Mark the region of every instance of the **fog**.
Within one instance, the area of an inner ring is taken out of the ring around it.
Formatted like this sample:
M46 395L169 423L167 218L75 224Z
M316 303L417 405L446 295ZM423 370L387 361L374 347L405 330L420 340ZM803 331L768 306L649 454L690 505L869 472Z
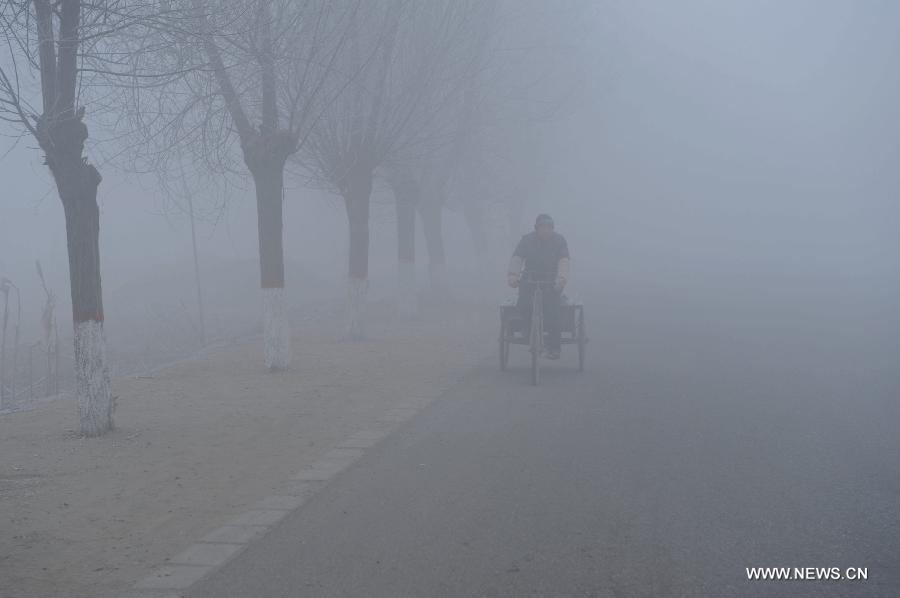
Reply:
M783 301L786 309L839 301L849 316L895 294L897 282L896 190L899 123L891 116L899 98L894 56L899 46L891 25L898 12L891 2L599 3L586 12L592 19L566 60L578 62L578 96L533 135L539 145L538 187L527 191L526 221L541 210L554 214L574 253L574 279L602 287L606 273L641 276L688 288L699 278L718 287L735 286L744 301ZM106 168L100 192L102 268L111 311L117 287L189 262L189 224L184 213L160 197L151 176L140 180ZM60 298L67 283L64 224L51 179L32 140L23 137L15 146L7 139L1 164L4 186L0 241L0 270L31 296L39 289L32 262L39 258ZM345 215L333 197L294 184L286 193L285 251L287 259L340 276L346 253ZM224 207L216 197L201 198L200 249L203 260L253 261L257 251L251 183L232 191ZM385 209L373 226L372 265L384 277L391 277L391 210ZM469 267L465 228L451 214L447 242L451 265ZM506 235L495 241L499 254L508 252ZM295 296L305 292L301 281L289 283ZM26 300L26 321L34 316Z
M900 234L900 117L900 4L886 0L621 1L524 3L514 18L491 43L496 60L485 69L490 107L464 153L472 158L452 176L442 214L447 277L440 289L456 302L453 309L434 299L436 272L421 221L416 223L415 284L423 306L418 323L444 310L490 315L479 355L494 353L494 309L516 293L506 286L507 265L516 243L541 212L551 214L573 257L566 293L584 303L590 320L592 368L613 380L622 371L681 372L700 380L714 370L736 372L722 392L778 380L808 408L817 392L824 404L877 418L896 413L896 356L900 346ZM159 184L168 174L128 172L129 143L117 138L123 123L91 122L90 108L86 118L91 134L85 153L104 176L98 192L104 322L113 379L141 374L198 355L196 294L189 219L182 198L168 196ZM34 263L39 260L55 295L63 350L72 353L72 325L65 220L56 187L35 140L13 125L0 122L0 273L21 288L23 347L40 339L43 296ZM339 322L357 308L347 298L348 261L354 279L345 199L324 168L313 176L303 164L305 148L284 172L284 286L295 351L318 324L352 351ZM222 186L207 184L220 174L194 172L185 184L198 207L197 238L208 350L260 337L268 315L260 316L260 259L254 181L248 171L222 172ZM426 143L399 150L376 169L369 217L367 309L376 326L366 342L382 343L382 328L408 324L393 306L398 292L398 219L390 169L441 161L449 136L442 131L433 158ZM477 195L486 208L487 248L480 252L464 206ZM235 157L240 149L234 131L220 140ZM528 42L538 49L506 62L504 57ZM503 87L506 74L529 82L512 90ZM857 431L882 438L884 422ZM386 376L403 372L398 361L386 363ZM457 124L465 118L453 112L437 121ZM299 377L306 366L301 358L291 368Z

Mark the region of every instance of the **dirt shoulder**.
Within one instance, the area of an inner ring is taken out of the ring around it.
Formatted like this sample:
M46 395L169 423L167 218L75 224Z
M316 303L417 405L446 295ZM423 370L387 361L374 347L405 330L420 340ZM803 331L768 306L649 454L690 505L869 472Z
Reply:
M72 401L59 401L0 419L0 593L4 598L45 597L104 598L121 592L168 558L263 497L274 494L297 471L358 430L365 428L390 409L426 404L494 349L495 310L457 307L417 322L373 323L369 329L370 340L356 343L338 340L336 330L309 331L294 337L294 369L272 375L263 370L261 341L255 340L220 349L145 377L114 380L114 393L118 395L117 430L101 439L84 439L77 435L77 415Z

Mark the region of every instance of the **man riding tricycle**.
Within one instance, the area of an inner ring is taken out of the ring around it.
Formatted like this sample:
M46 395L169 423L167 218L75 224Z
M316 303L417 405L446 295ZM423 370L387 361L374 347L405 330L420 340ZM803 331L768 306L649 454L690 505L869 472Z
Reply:
M583 305L569 302L563 293L568 278L570 256L565 238L554 230L554 222L549 215L541 214L536 219L534 232L524 235L516 247L508 268L507 281L510 286L518 289L518 299L514 305L501 305L500 352L500 369L507 369L510 344L526 344L530 346L532 367L532 384L539 384L539 357L544 356L552 360L560 359L561 344L579 344L579 371L583 370L586 341Z

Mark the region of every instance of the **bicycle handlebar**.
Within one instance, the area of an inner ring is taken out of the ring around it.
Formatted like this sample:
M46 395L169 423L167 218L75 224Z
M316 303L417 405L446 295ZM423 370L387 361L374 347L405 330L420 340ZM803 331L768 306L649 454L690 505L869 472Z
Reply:
M540 285L555 285L556 273L550 272L546 272L538 273L525 271L519 274L519 282ZM547 277L542 279L536 277Z

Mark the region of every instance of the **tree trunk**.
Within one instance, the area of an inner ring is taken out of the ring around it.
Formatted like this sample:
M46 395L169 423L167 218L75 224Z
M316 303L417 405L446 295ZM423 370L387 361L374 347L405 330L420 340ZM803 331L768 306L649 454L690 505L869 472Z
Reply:
M344 193L345 206L347 211L349 230L348 289L349 308L348 337L352 340L362 340L365 336L365 323L364 318L366 298L368 286L369 220L370 199L372 188L372 172L352 173Z
M87 436L98 436L113 428L114 399L111 395L108 367L106 362L99 246L99 210L96 198L101 177L95 168L81 160L79 156L48 157L55 178L65 214L74 333L76 392L80 418L81 433Z
M415 222L417 195L417 190L414 182L404 182L396 185L394 189L397 216L398 254L398 288L397 305L399 316L406 318L414 318L418 311L418 306L415 267Z
M434 198L428 198L428 200L419 204L419 210L429 256L429 264L430 284L432 292L438 299L447 295L446 281L446 266L444 246L442 231L442 214L443 208L442 203Z
M262 296L264 351L264 364L270 371L287 369L291 362L291 340L284 293L283 222L283 177L284 161L272 159L266 163L252 170L256 191L257 204L260 277Z

